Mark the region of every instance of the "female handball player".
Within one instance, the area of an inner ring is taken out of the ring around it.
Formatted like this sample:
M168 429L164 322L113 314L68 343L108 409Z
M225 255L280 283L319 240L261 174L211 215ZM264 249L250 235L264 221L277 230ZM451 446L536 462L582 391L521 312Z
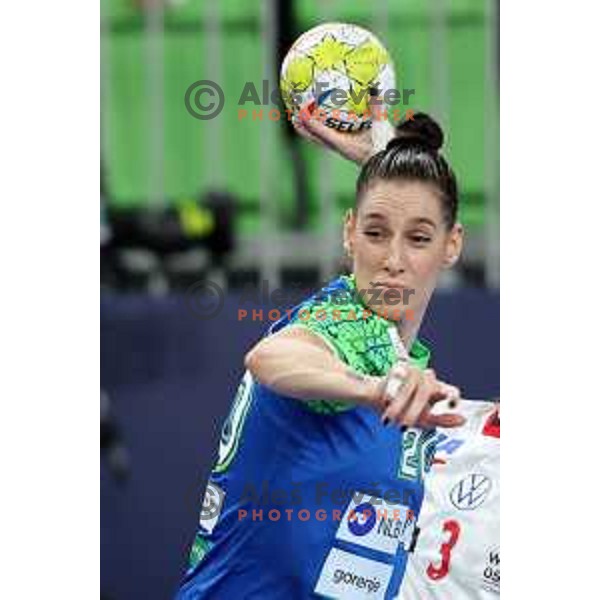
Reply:
M463 232L456 220L458 199L456 177L441 152L443 132L431 118L421 114L397 126L397 137L365 161L356 184L356 204L344 220L344 246L352 264L351 275L342 275L287 313L246 355L246 370L221 435L218 457L208 482L188 569L177 599L228 598L285 599L321 596L339 598L395 598L404 574L408 554L415 542L416 522L423 499L423 477L433 458L435 427L460 427L465 418L452 412L433 413L435 403L459 397L458 389L438 380L428 365L431 352L416 336L441 272L455 264L461 252Z

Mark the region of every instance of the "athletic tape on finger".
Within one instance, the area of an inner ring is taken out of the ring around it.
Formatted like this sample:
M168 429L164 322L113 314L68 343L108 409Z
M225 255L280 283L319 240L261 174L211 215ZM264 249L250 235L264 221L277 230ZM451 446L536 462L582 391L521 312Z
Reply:
M405 379L397 375L391 375L386 385L385 390L385 394L390 397L395 398L405 383Z

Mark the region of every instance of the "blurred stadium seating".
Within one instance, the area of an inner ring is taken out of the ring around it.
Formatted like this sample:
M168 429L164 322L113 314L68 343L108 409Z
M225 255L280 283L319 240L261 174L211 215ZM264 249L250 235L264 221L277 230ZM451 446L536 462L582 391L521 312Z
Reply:
M463 274L474 274L476 282L497 285L498 125L497 19L495 3L469 0L451 2L411 0L384 2L299 0L295 2L228 0L221 2L185 0L154 10L143 10L129 0L102 0L102 154L107 212L161 210L191 203L205 204L207 191L227 192L233 199L231 219L236 241L227 262L228 270L259 268L278 279L283 266L316 267L320 280L330 275L340 254L338 239L341 214L352 204L356 167L287 135L286 124L269 122L264 108L264 120L238 119L238 100L246 82L254 82L259 90L263 78L276 85L280 58L297 34L325 20L347 20L374 30L386 43L397 66L399 87L416 89L407 108L430 111L444 124L448 141L447 151L461 183L461 218L469 231ZM213 121L197 121L186 112L183 100L187 87L202 77L217 81L225 91L225 110Z

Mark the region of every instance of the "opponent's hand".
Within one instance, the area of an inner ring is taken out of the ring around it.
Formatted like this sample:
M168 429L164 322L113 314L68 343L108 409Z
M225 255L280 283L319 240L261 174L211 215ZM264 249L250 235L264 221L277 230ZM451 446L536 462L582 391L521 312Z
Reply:
M454 386L450 385L438 380L433 369L428 369L423 371L402 363L393 367L382 383L380 390L380 404L383 408L382 421L385 425L394 424L399 426L418 427L443 427L448 428L462 426L465 422L464 417L458 414L452 413L433 414L432 409L436 403L445 400L451 400L458 404L460 396L460 390Z
M369 102L369 107L374 116L371 129L364 129L359 132L341 132L326 126L319 118L312 116L316 107L316 101L312 101L302 106L298 115L294 118L293 123L295 129L303 138L329 149L360 165L364 164L374 153L384 148L389 140L395 135L393 127L389 121L378 117L384 109L380 98L371 95Z

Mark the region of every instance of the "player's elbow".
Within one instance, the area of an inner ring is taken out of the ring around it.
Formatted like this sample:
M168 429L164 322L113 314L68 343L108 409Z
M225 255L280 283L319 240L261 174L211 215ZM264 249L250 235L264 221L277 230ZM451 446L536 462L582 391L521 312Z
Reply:
M244 366L252 375L258 381L264 382L265 372L265 361L266 363L265 351L261 344L259 343L252 348L249 352L247 352L244 358Z
M269 386L275 377L275 373L281 368L281 357L283 353L280 345L271 340L262 340L246 353L244 360L244 366L251 374L255 380L265 385Z
M256 370L257 366L257 360L258 362L257 356L256 347L254 347L245 354L244 361L244 368L251 372L252 375L255 375L254 371Z

